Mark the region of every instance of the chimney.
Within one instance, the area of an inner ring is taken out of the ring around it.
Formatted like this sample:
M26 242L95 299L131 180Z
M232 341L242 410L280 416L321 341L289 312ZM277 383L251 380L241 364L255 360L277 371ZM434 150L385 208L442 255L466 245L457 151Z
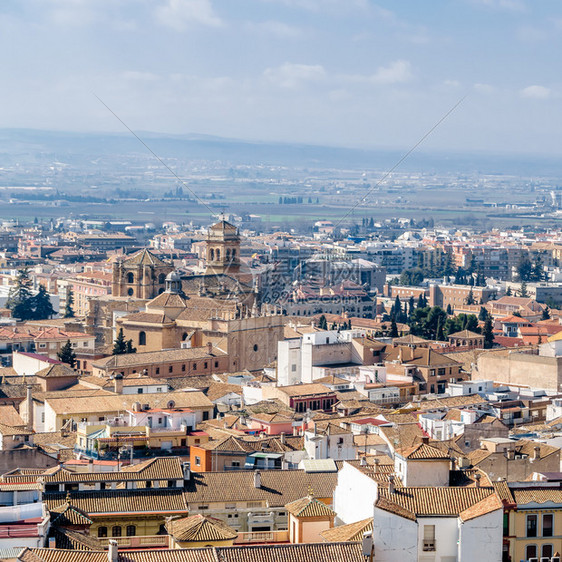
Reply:
M122 394L123 392L123 375L120 373L118 373L114 375L114 392L117 394Z
M285 433L283 432L281 432L280 436L280 440L281 444L285 444L286 440L285 439Z
M533 456L531 460L533 461L537 461L540 460L541 457L540 452L540 448L539 446L535 446Z
M393 474L390 474L389 477L389 492L390 494L394 494L395 492L395 483L394 485L395 478Z
M261 475L260 471L256 471L254 474L254 487L258 489L262 488L261 487Z
M89 459L88 462L88 471L89 473L93 473L94 471L94 463L93 459Z
M422 439L422 443L428 445L430 440L431 439L427 436L423 436Z
M108 562L118 562L118 544L116 540L109 540L108 547Z
M56 541L55 537L49 537L48 542L48 548L56 548Z
M33 432L34 418L33 404L32 391L32 384L28 384L27 387L26 397L27 417L27 429Z
M367 466L366 456L361 456L360 461L360 466Z
M374 462L373 469L374 473L376 473L378 472L379 462L380 464L380 459L378 458L374 458Z
M184 479L184 481L190 481L191 479L191 475L190 464L189 462L186 462L182 463L182 464Z
M213 346L212 342L208 342L207 345L207 352L210 356L213 352Z
M480 488L481 484L480 479L481 481L481 474L477 472L474 476L475 480L475 486L478 488Z

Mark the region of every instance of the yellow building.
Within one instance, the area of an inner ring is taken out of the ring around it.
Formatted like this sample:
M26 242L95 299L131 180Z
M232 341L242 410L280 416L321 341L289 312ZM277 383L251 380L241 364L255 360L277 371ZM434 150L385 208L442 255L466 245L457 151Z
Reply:
M506 508L504 518L504 561L509 562L527 561L533 559L550 561L554 556L559 556L562 551L562 491L557 485L529 487L533 484L526 481L524 484L510 483L508 488L506 482L496 486Z
M289 515L289 537L291 543L310 543L319 542L323 539L321 533L333 527L336 514L333 510L324 503L318 500L310 494L305 497L292 502L285 506Z
M211 517L199 514L190 517L169 521L166 525L166 529L170 537L169 542L169 548L181 549L186 548L197 548L214 546L232 546L234 541L238 536L237 532L221 520Z

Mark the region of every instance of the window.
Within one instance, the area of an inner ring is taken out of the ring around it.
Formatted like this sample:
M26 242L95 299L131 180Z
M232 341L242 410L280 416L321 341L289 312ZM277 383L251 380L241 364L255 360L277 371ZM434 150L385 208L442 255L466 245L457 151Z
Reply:
M232 467L240 467L240 461L232 461L231 464Z
M297 366L298 365L295 364L291 365L291 371L294 372L296 371L297 367Z
M162 392L162 387L157 387L156 390L156 392Z
M257 352L258 350L258 345L256 344L254 344L253 349L254 352Z
M169 373L172 373L173 371L173 367L171 364L168 369Z
M136 526L132 525L128 525L126 528L126 535L129 536L136 536Z
M138 337L138 344L141 345L146 345L146 334L144 331L140 331Z
M197 363L194 363L193 365L193 369L194 371L197 370Z
M216 360L214 364L215 368L218 368L219 366L219 362L217 361Z
M208 367L208 363L206 362L204 362L204 369L207 369Z
M201 458L199 456L195 456L195 465L197 466L201 466Z
M127 274L127 283L131 284L134 283L134 274L130 272L130 273Z
M529 514L531 515L527 515L526 524L526 536L529 537L537 537L537 515L535 514Z
M528 560L531 558L536 558L537 556L537 546L535 545L527 545L525 551L526 552L525 559Z
M121 537L122 535L122 530L121 526L113 526L112 529L112 537Z
M205 421L209 419L209 412L207 411L203 411L203 415L202 417L203 421Z
M127 292L128 296L133 296L134 292L135 291L131 288L129 288Z
M186 370L186 365L184 364L182 364L181 369L182 372L185 372Z
M143 388L137 388L137 393L139 394L143 394Z
M423 547L423 551L436 551L435 542L435 525L424 525L424 534Z
M108 530L107 527L103 526L102 526L98 528L98 537L101 538L107 537Z
M155 374L160 374L160 369L161 368L157 367L155 369Z
M542 536L547 537L552 537L553 535L553 522L554 514L545 514L543 515L542 524Z

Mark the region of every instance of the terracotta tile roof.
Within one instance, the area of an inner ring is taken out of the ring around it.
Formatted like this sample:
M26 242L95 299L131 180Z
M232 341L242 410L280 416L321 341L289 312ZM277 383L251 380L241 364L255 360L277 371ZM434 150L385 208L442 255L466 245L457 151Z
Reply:
M66 502L50 510L51 516L51 524L61 527L77 525L82 526L88 526L93 523L86 513L73 505L67 501Z
M262 545L255 545L240 547L222 547L216 549L220 562L301 562L305 561L340 562L363 562L361 542L349 542L347 543L316 543L294 544Z
M64 363L52 365L35 373L35 376L42 378L52 378L73 377L77 378L78 374L74 370Z
M145 248L135 253L122 262L128 266L133 265L147 265L166 266L170 265L159 258L153 253L149 250Z
M466 329L452 334L450 334L446 337L451 338L464 338L468 339L479 338L483 338L482 334L476 333L472 331Z
M78 551L101 551L104 547L103 543L93 536L80 532L74 530L58 527L51 530L55 540L55 548L60 549L66 549Z
M206 542L230 540L237 537L238 533L221 520L211 517L200 514L172 521L165 526L169 534L179 541L200 542Z
M278 390L291 397L305 396L312 395L333 394L332 390L322 384L312 383L305 383L307 384L302 384L279 387L278 386Z
M150 312L138 312L124 316L119 320L124 323L159 324L173 324L174 321L166 315L162 313Z
M483 404L487 404L487 400L479 395L474 393L473 395L446 397L424 400L423 400L415 404L418 409L426 411L433 409L456 408L464 406L467 406Z
M151 489L149 490L126 490L120 491L110 490L87 492L70 492L70 498L64 493L56 493L44 495L44 501L50 511L68 501L74 506L86 513L91 517L101 514L130 513L188 513L187 495L182 489Z
M261 471L261 488L254 487L254 473L250 471L230 472L214 472L192 473L191 480L186 483L186 497L188 502L193 503L231 502L244 501L259 501L266 502L272 507L279 507L305 496L311 488L317 498L331 498L337 482L337 472L329 472L307 473L303 470L273 470L271 471Z
M215 347L212 354L208 353L207 346L184 349L174 349L159 351L114 355L96 360L92 362L92 366L104 369L116 369L128 367L138 367L151 364L180 361L186 361L203 359L217 356L222 356L227 355Z
M408 448L396 452L400 455L404 458L411 460L450 460L450 455L439 449L423 442Z
M502 509L502 504L493 488L475 487L408 487L406 488L396 488L393 494L388 488L379 488L380 497L375 505L386 511L390 511L410 519L415 519L420 516L438 516L453 517L464 516L473 518L498 509ZM482 500L489 500L482 505Z
M187 392L175 391L166 394L162 393L119 395L94 395L63 398L51 398L45 399L56 414L77 415L92 412L101 414L105 412L118 412L131 408L134 403L139 401L152 407L157 407L169 402L173 401L176 408L213 408L213 403L200 391Z
M402 363L412 364L421 367L446 366L451 366L458 365L458 362L442 354L438 353L432 349L419 347L414 348L406 346L398 346L389 352L385 360L388 362L395 361Z
M164 292L159 295L147 303L147 306L152 310L159 308L163 309L167 307L176 308L186 308L188 305L189 297L182 294L176 293Z
M296 517L335 517L336 513L324 503L309 495L289 503L285 505L287 511Z
M352 541L362 541L364 533L373 529L373 517L369 517L369 518L349 524L331 528L320 533L323 539L328 542L333 541L337 542Z
M515 501L519 506L531 503L539 503L537 504L552 503L562 505L562 490L558 487L554 487L550 488L525 488L521 489L513 488L511 491Z

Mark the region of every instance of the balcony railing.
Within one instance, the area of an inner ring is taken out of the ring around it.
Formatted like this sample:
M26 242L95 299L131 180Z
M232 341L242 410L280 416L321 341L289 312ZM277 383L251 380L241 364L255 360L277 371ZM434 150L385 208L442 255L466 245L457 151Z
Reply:
M289 542L289 530L279 530L277 531L251 532L243 532L239 533L237 538L234 540L234 544L264 543L276 543Z
M148 535L146 536L116 537L101 538L99 539L106 547L110 540L116 541L119 548L145 548L150 547L169 548L169 535Z
M436 551L436 545L435 540L424 540L423 543L423 551L426 552L432 552Z

